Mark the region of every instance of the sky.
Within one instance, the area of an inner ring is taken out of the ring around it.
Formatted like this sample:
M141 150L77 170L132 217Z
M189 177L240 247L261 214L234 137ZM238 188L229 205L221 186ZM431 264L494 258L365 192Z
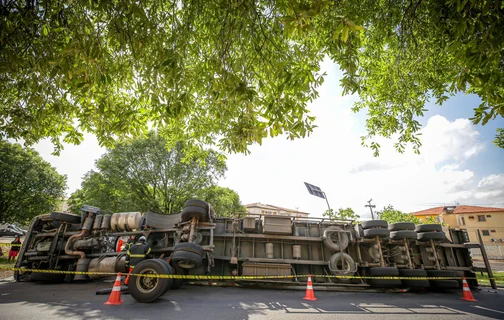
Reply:
M504 149L497 148L492 144L496 127L504 127L504 118L496 119L484 126L472 124L469 119L480 102L477 96L456 95L440 106L429 103L425 108L430 110L419 120L422 125L421 155L413 154L411 145L404 154L397 153L393 147L395 140L377 139L382 147L378 158L374 157L372 150L361 146L360 136L365 135L366 111L355 114L350 110L354 102L359 101L357 96L342 96L339 80L342 75L337 65L325 59L321 67L327 74L318 99L309 106L310 114L316 117L314 132L307 138L291 141L282 136L265 139L262 144L250 146L251 155L229 154L227 162L228 170L219 185L233 189L238 193L243 204L259 202L308 212L315 217L320 217L327 208L326 200L308 194L304 181L322 188L330 205L334 209L350 207L364 219L371 216L366 204L370 198L378 211L389 204L408 213L438 206L457 204L504 207ZM94 162L107 150L99 147L95 136L86 134L84 142L77 146L68 144L58 157L51 155L54 146L46 139L33 147L62 174L67 174L68 195L79 188L84 174L94 168Z

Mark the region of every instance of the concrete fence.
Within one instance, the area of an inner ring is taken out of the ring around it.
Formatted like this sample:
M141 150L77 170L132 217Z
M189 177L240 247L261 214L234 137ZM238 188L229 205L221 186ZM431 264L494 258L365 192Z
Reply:
M487 253L488 259L497 260L504 260L504 246L494 245L485 245L485 248ZM482 257L480 249L469 249L471 250L471 254L473 258L480 258Z

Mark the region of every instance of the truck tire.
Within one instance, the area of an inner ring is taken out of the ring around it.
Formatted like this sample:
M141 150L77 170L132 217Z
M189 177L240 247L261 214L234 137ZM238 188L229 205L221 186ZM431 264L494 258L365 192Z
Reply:
M377 236L384 237L388 237L390 233L388 229L382 228L373 228L369 229L365 229L364 232L364 237L367 238L373 238Z
M423 232L421 233L417 233L417 240L422 241L427 241L432 240L441 241L446 239L444 232Z
M366 221L363 221L361 224L363 229L378 228L388 228L388 222L384 220L370 220Z
M190 199L192 200L188 200L183 204L183 208L194 206L196 206L204 209L207 210L209 209L209 204L204 201L196 199Z
M349 239L348 236L341 228L332 226L326 229L323 234L325 238L324 240L324 244L330 249L337 252L342 251L346 249L349 243ZM340 233L340 235L338 238L338 233ZM341 238L341 242L337 242L340 240Z
M190 221L193 217L196 217L200 222L204 222L208 221L208 210L197 206L191 206L183 209L181 213L181 218L182 222Z
M355 269L355 263L351 256L343 252L339 252L334 254L330 257L328 265L330 270L331 274L336 275L340 275L353 274ZM343 260L345 264L340 269L338 266L341 261L342 260Z
M50 217L51 219L63 222L67 222L72 224L77 223L81 223L81 216L76 215L67 213L56 212L52 212L50 215Z
M153 275L167 274L170 272L165 263L161 262L161 259L149 259L141 262L134 268L128 286L129 294L137 301L143 303L153 302L163 295L166 291L169 284L169 279L144 277L139 277L134 275L152 274Z
M456 279L450 280L451 279L447 279L445 280L429 280L432 288L433 287L447 289L454 289L459 288L459 284L457 280ZM455 278L457 276L455 272L456 271L448 270L428 270L427 272L429 277L451 277Z
M423 225L418 225L415 227L415 231L419 233L422 232L442 232L442 225L438 224L421 224Z
M400 231L391 231L390 234L390 238L393 240L400 240L404 239L411 240L416 240L417 238L417 234L415 231L409 230L402 230Z
M202 256L197 254L193 252L183 251L178 251L173 253L172 260L175 263L180 267L186 269L191 269L199 267L202 263L203 259Z
M172 266L165 260L163 259L158 259L168 267L169 272L168 274L172 275L174 274L174 270ZM166 291L162 294L165 294L170 290L173 285L173 283L175 279L171 278L170 278L166 280L168 280L168 286L166 287Z
M191 252L196 254L200 256L203 256L204 252L204 250L200 245L193 243L185 242L181 242L174 246L174 252L183 251Z
M401 277L424 278L428 277L428 274L426 270L420 269L399 269L399 274ZM429 280L425 279L420 280L412 279L411 280L407 279L402 279L401 282L403 287L417 287L415 288L421 287L425 288L430 287L430 283Z
M415 224L410 222L397 222L399 223L395 223L389 224L388 229L391 231L413 230L415 230Z
M179 288L184 284L185 280L186 279L173 279L173 281L172 285L170 289L174 290ZM172 266L175 275L185 275L185 269L182 268L175 263L173 263Z
M456 277L459 278L455 280L458 282L460 288L461 287L463 286L462 279L464 276L465 278L465 272L463 271L455 271ZM469 286L469 281L468 284Z
M369 269L369 275L372 277L399 277L399 271L397 268L389 267L374 267ZM401 280L397 279L370 279L370 285L374 287L397 287L401 286Z

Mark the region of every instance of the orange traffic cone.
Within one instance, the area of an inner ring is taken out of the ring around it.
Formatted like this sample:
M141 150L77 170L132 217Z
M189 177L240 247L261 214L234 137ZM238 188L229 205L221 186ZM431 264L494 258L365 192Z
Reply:
M129 284L129 281L132 270L133 272L133 267L132 269L130 266L129 271L125 280L124 284L127 285Z
M478 300L475 300L469 287L465 277L464 277L462 282L463 284L463 298L462 296L461 300L469 301L471 301L473 302Z
M123 300L120 299L121 291L121 273L119 272L114 283L112 291L109 298L107 302L103 303L106 305L119 305L123 303Z
M311 277L311 275L308 275L308 279L306 293L305 297L303 299L305 300L309 300L314 301L318 299L314 296L314 294L313 287Z

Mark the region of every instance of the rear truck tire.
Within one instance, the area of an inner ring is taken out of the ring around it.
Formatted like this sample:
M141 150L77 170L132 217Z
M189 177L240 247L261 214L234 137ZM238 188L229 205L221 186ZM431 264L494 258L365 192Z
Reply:
M390 239L395 240L400 240L404 239L411 240L416 240L417 238L417 234L415 231L409 230L402 230L400 231L391 231L390 234Z
M159 298L166 292L169 285L169 279L160 278L140 277L135 275L153 274L151 275L168 274L170 271L165 263L160 260L162 259L149 259L141 262L134 268L129 281L128 288L130 294L137 302L146 303L153 302Z
M422 277L423 278L428 277L428 274L426 270L420 269L399 269L399 275L402 277L409 277L418 278ZM424 279L420 280L410 279L412 280L406 279L402 279L401 282L403 287L414 287L416 288L421 287L425 288L430 287L430 283L429 280Z
M193 217L196 217L200 222L204 222L208 221L208 210L197 206L191 206L183 209L181 213L181 218L182 222L190 221Z
M422 232L442 232L442 225L438 224L423 224L421 225L416 225L415 230L415 231L419 233Z
M172 260L175 263L180 267L186 269L191 269L199 267L202 264L203 260L202 256L197 254L193 252L183 251L178 251L173 253Z
M427 241L432 240L439 241L446 240L446 236L445 236L444 232L423 232L421 233L417 233L417 240L420 241Z
M171 275L175 274L174 271L173 267L165 260L163 259L159 259L160 261L168 267L169 273L167 273ZM170 290L173 285L173 283L175 279L171 278L170 278L166 280L168 280L168 286L166 287L166 291L162 294L165 294Z
M73 224L77 223L81 223L81 216L76 215L67 213L56 212L52 212L50 215L50 217L51 219L63 222L67 222Z
M461 279L457 279L458 284L459 282L459 287L463 287L462 278L465 277L465 272L463 271L455 271L456 277Z
M369 276L374 277L399 277L399 269L391 267L373 267L369 269ZM373 287L401 287L401 280L397 279L370 279L369 284Z
M384 237L388 237L390 233L388 229L384 228L373 228L371 229L364 229L364 237L367 238L373 238L377 236Z
M395 223L389 224L388 229L391 231L413 230L415 230L415 224L410 222L397 222L399 223Z
M351 256L343 252L339 252L332 255L329 260L328 265L331 274L336 275L342 275L353 274L356 270L355 263ZM342 260L342 258L344 263L340 270L339 265L340 264Z
M388 222L384 220L370 220L366 221L363 221L361 224L363 229L378 228L388 228Z
M324 240L324 244L330 249L337 252L345 250L348 247L349 241L348 235L341 228L337 227L330 227L325 230L323 235L325 239ZM338 233L340 233L340 235L338 238ZM341 238L341 242L337 242L340 240Z
M173 282L170 289L174 290L177 289L178 289L184 284L185 280L186 279L173 279ZM171 265L174 270L174 274L177 275L185 275L185 269L179 266L175 263L171 263L173 264ZM165 261L168 259L167 257Z
M185 251L194 253L198 255L203 256L204 252L204 250L200 245L193 243L185 242L181 242L174 246L174 253L180 251Z
M445 289L455 289L459 288L459 284L457 280L453 279L453 280L448 279L446 280L429 280L432 288L433 287ZM427 272L429 277L453 277L453 278L457 277L456 272L451 270L428 270Z
M201 200L195 199L189 199L191 200L187 200L183 205L183 208L185 208L193 206L199 207L204 209L207 210L209 209L209 206L207 202Z

